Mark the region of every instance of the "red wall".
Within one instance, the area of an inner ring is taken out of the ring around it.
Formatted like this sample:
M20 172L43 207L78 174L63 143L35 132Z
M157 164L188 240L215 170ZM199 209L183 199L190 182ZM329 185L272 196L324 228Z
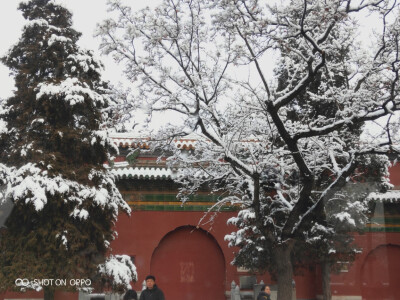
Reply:
M12 292L0 293L0 299L43 299L43 292L37 292L29 291L24 293ZM79 296L78 293L70 293L66 292L56 291L54 299L59 300L78 300Z
M117 225L118 237L112 244L113 252L119 254L135 255L135 262L138 269L139 281L133 285L136 290L141 290L144 277L150 273L151 259L154 251L165 236L179 227L188 225L196 227L200 219L205 215L201 212L178 212L134 211L131 217L121 215ZM368 233L356 236L356 243L363 251L347 272L331 275L332 295L361 295L364 288L362 284L362 272L366 258L373 250L382 245L400 245L400 233ZM233 280L239 284L239 276L247 274L238 272L236 268L230 264L234 256L235 248L229 248L224 239L225 235L235 230L235 226L227 226L226 222L228 218L235 215L235 213L219 213L212 224L202 225L201 228L209 232L216 240L225 258L226 274L226 290L230 290L230 284ZM302 275L295 277L297 298L312 299L322 293L320 280L318 278L320 274L311 268L302 270ZM258 276L258 283L261 278L267 283L271 283L269 275ZM393 279L400 281L400 269ZM212 272L208 269L203 271L207 273Z
M133 211L131 217L124 215L120 216L117 226L118 233L118 237L112 244L114 254L126 254L135 256L135 263L138 270L138 282L132 284L136 290L141 290L143 281L146 275L151 273L150 267L152 255L162 239L169 233L182 226L188 225L196 227L200 219L204 216L204 212L171 212L149 211ZM226 221L231 217L237 214L234 212L225 212L217 214L213 223L200 226L199 227L209 232L217 242L225 258L226 276L226 281L225 290L230 290L231 282L239 283L239 276L248 275L247 273L239 272L236 267L230 264L234 257L235 248L229 248L227 243L224 239L225 235L235 230L235 227L226 225ZM296 288L296 293L298 298L307 299L315 298L316 292L316 281L314 269L304 269L301 276L295 276ZM257 276L257 282L263 281L268 284L274 284L268 274ZM204 272L210 274L212 270L205 268ZM197 251L202 251L202 249L197 249Z
M399 257L394 256L392 252L382 255L379 262L377 261L372 263L368 258L376 249L389 247L393 245L398 246L400 251L400 233L367 233L363 235L356 235L355 243L364 251L358 255L356 260L350 268L348 272L343 272L337 275L331 274L331 283L332 295L363 295L363 299L382 299L382 289L390 294L394 295L398 289L398 283L400 283L400 270ZM381 288L375 292L371 291L371 283L365 280L365 272L374 272L374 276L380 277L383 279L385 274L391 271L389 285L383 282ZM386 262L386 268L383 268L380 262ZM400 299L400 298L387 298L395 300ZM394 269L398 269L398 272L393 272Z
M113 254L120 254L135 255L135 262L138 272L138 282L134 284L135 290L141 290L143 280L150 272L151 258L155 250L164 236L178 228L184 226L198 226L200 219L204 216L204 212L171 212L149 211L133 211L131 217L124 215L120 215L117 225L118 236L112 244ZM213 222L205 225L200 225L199 228L209 232L218 243L225 258L226 266L226 282L229 283L226 290L230 290L230 283L234 280L238 283L238 273L235 267L231 266L230 263L233 259L234 255L232 248L228 248L227 242L224 241L224 236L229 233L235 230L235 226L227 226L226 221L236 213L224 212L217 215Z
M396 189L400 189L400 163L397 164L389 169L390 175L390 182L394 185Z

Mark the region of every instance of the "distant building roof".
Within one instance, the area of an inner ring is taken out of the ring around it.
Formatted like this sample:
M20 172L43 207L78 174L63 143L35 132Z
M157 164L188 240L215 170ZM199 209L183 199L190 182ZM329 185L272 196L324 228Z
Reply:
M130 133L112 133L109 138L113 139L115 144L120 147L141 148L148 149L152 142L151 138ZM191 134L184 137L180 137L173 140L177 148L182 149L195 149L196 142L203 138L196 134Z
M111 171L112 174L116 175L118 179L169 179L173 178L173 172L170 168L162 167L129 167L131 166L123 167L114 167Z

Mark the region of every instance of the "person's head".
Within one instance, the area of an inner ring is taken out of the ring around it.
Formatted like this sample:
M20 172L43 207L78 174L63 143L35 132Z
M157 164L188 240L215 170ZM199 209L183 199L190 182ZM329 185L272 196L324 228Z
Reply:
M155 283L155 276L151 275L148 275L145 279L146 283L146 287L149 289L152 289L154 287Z
M265 285L264 285L261 287L261 291L264 291L265 293L270 294L271 293L270 288L269 286Z
M138 298L137 299L137 295L136 291L132 290L128 290L125 294L123 298L123 300L137 300Z

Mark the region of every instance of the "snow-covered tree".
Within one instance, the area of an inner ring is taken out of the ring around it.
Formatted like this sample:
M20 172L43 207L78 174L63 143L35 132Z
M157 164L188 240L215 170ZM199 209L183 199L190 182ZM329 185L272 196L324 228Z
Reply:
M366 208L351 211L350 217L358 221L344 226L343 222L337 222L337 215L343 211L348 211L349 199L361 201L366 197L366 184L360 182L360 178L352 178L353 183L346 188L342 188L340 192L333 194L334 199L325 199L325 205L316 214L314 221L324 225L332 230L315 231L311 238L305 242L301 240L296 242L295 249L292 254L292 262L295 267L307 264L317 264L321 266L324 300L331 300L330 281L330 271L336 272L341 263L351 264L359 250L357 246L353 244L355 231L363 231L363 225L366 220ZM325 78L331 78L330 84L335 87L339 87L344 84L346 78L341 69L328 70L324 68L317 75L307 89L298 94L293 104L288 106L287 118L292 121L298 121L313 117L333 118L339 110L336 102L322 102L312 97L312 94L316 94L321 86L326 83ZM362 131L361 124L355 124L350 128L346 128L340 133L344 146L349 149L359 142ZM330 63L340 63L348 59L349 50L354 40L349 40L334 52L329 54ZM279 77L277 91L284 90L288 75L284 60L278 64L276 73ZM317 185L322 190L333 181L327 172L322 172L316 179ZM358 173L361 169L369 170L369 174L381 165L382 161L373 164L369 161L365 161L369 166L362 166L361 161L358 167ZM380 176L377 172L374 176L361 176L363 181L369 180L369 184L376 185L376 181L380 182ZM333 28L331 37L326 42L330 43L338 35L337 28ZM289 51L286 46L279 51ZM293 12L300 16L300 11ZM297 47L294 43L291 47ZM340 260L340 264L335 263ZM263 256L262 252L258 255Z
M167 124L156 139L168 139L192 133L197 134L196 150L191 154L176 149L169 161L180 166L181 197L195 192L204 186L221 195L217 205L232 204L242 206L238 216L230 221L239 229L226 238L232 245L241 247L234 262L268 270L278 277L278 299L291 299L292 263L293 254L306 244L313 249L324 248L324 255L343 248L327 241L364 224L367 204L364 198L370 190L388 188L387 175L388 161L385 154L397 151L389 118L382 136L372 139L358 137L367 122L395 114L399 109L399 55L400 21L398 3L388 0L350 1L284 1L276 2L252 0L166 0L153 10L147 9L134 13L119 0L110 0L110 10L118 13L118 19L107 19L98 27L98 34L103 38L102 49L124 65L126 74L140 89L135 99L155 118L158 112L175 111L182 124ZM362 42L360 21L368 13L381 21L369 46ZM372 183L352 198L349 191L359 187L358 178L367 172Z
M87 278L92 280L93 286L106 280L116 289L127 288L136 275L135 267L123 256L108 257L111 243L115 235L114 226L120 211L130 213L130 208L122 198L110 173L104 169L103 164L108 158L109 152L116 150L101 127L107 114L103 112L111 102L110 93L106 83L101 80L102 64L94 58L92 52L80 48L76 43L81 34L72 28L71 14L67 9L51 0L34 0L21 3L19 7L27 21L20 39L1 60L15 77L15 94L1 104L0 163L1 202L11 201L14 206L0 237L0 289L18 288L15 284L16 278L39 279L66 279ZM52 299L56 285L45 286L45 299Z

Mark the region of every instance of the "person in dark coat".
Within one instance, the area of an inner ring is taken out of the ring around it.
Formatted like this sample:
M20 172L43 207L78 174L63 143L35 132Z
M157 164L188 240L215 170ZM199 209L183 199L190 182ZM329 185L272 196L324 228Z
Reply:
M259 294L258 295L257 300L271 300L270 295L271 294L270 287L265 285L264 284L261 288L261 290Z
M140 300L165 300L164 295L161 289L159 289L155 283L155 276L151 275L148 275L145 280L146 282L146 289L142 291L140 296Z
M132 289L128 290L125 294L123 298L123 300L137 300L138 298L137 299L137 294L135 290L130 290Z

